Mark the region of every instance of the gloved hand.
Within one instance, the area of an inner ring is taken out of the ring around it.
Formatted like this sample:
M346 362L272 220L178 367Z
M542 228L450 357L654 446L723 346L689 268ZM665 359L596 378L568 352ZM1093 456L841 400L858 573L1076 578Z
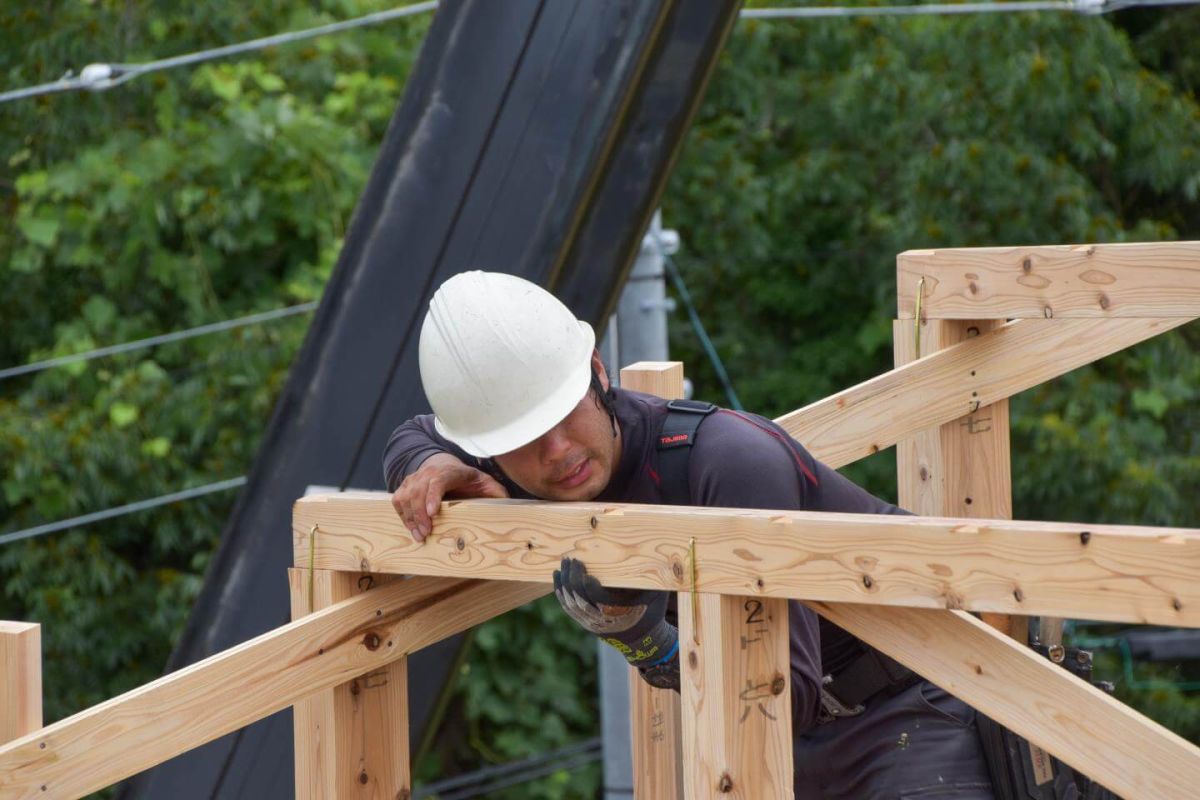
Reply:
M583 562L566 557L553 575L555 595L565 611L583 627L617 649L631 665L644 671L672 661L678 663L678 631L665 618L669 594L664 591L627 589L620 588L606 589L593 577L588 574ZM677 686L678 667L674 668Z

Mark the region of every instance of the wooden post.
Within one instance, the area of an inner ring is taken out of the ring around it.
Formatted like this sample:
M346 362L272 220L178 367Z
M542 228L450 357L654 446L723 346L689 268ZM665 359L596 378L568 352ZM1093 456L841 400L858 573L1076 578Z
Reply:
M296 797L305 800L333 800L337 798L391 798L406 800L412 795L408 733L406 658L402 657L374 671L311 696L294 706ZM399 577L323 570L289 569L293 619L298 619Z
M42 707L41 642L40 625L31 623L0 621L0 744L14 740L41 728L43 724Z
M788 614L787 600L703 594L680 594L680 649L681 653L685 792L688 798L728 797L743 800L764 800L793 797L793 773Z
M635 669L630 668L633 782L636 800L677 800L683 797L683 791L680 695L670 690L655 689L642 680ZM639 362L621 370L620 383L623 388L672 399L683 397L683 366L681 362ZM687 596L679 594L680 602Z
M960 418L897 443L899 505L917 514L929 516L1012 519L1009 408L1007 398L984 406L969 398ZM917 350L915 320L897 320L894 324L894 348L896 365L901 366L916 359L1002 326L1004 320L923 320L920 329L920 355ZM1027 635L1027 618L984 612L983 619L994 627L1024 642ZM963 385L986 381L986 364L979 364L960 377Z
M727 794L732 798L792 798L793 790L788 614L787 600L683 593L678 596L683 720L683 792L689 799ZM657 690L635 688L644 696L635 702L634 735L635 791L637 798L679 797L679 787L667 765L678 761L675 729L680 700L673 697L664 702L653 695ZM683 396L683 365L677 362L641 362L621 371L621 386L670 398Z

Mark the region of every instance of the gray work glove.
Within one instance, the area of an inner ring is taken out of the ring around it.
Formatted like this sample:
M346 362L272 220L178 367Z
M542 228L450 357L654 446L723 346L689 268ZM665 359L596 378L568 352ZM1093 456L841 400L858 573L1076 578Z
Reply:
M673 663L676 682L678 674L678 631L665 619L669 594L663 591L615 588L607 589L587 573L583 562L566 557L553 575L555 594L564 611L586 629L617 649L632 666L638 667L650 681L646 671Z

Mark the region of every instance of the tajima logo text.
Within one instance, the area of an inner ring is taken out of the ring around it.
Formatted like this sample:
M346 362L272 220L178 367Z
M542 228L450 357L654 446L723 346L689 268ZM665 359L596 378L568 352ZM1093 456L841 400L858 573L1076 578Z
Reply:
M689 434L682 433L674 435L660 437L660 444L665 445L674 444L682 442L686 442L689 438Z

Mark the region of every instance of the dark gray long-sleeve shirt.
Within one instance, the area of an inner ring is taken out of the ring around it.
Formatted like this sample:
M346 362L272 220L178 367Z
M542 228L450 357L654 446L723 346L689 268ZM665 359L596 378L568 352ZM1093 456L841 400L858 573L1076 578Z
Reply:
M721 410L709 415L695 437L688 466L692 506L896 514L907 513L875 497L813 458L803 447L771 421L753 414ZM622 434L623 454L606 489L595 499L601 501L655 504L663 503L656 437L668 412L665 400L643 393L616 389L614 407ZM836 672L861 652L864 645L836 626L823 620L794 600L789 606L793 716L794 728L798 734L814 725L819 709L821 675ZM447 452L499 479L514 498L529 498L491 460L474 458L436 433L432 416L426 415L409 420L394 431L384 452L384 474L389 491L393 491L432 454Z

